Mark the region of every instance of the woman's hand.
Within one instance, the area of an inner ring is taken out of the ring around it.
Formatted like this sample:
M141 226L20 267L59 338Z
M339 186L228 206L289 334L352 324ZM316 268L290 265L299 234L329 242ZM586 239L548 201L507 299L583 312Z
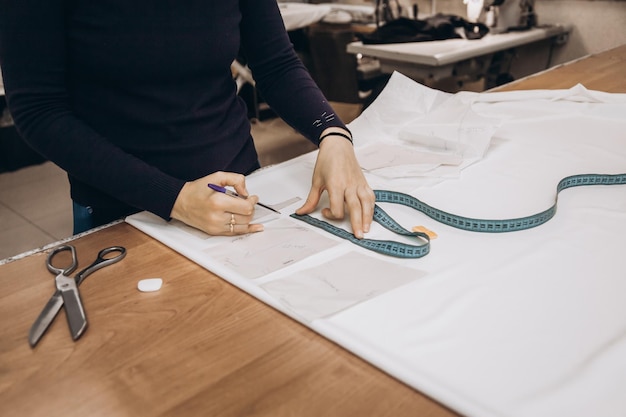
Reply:
M217 172L196 180L186 183L181 190L176 200L170 216L211 235L236 235L262 231L264 226L260 224L251 224L255 206L258 200L258 196L250 196L246 199L236 198L210 189L207 184L212 183L223 187L228 186L234 187L235 191L242 196L248 196L243 175L229 172Z
M338 220L344 218L345 210L348 211L354 236L360 239L369 231L373 217L375 198L374 193L367 182L357 161L352 144L342 136L328 136L321 142L313 176L311 190L304 205L295 212L299 214L307 214L314 211L319 202L321 194L325 190L329 193L330 207L321 210L325 218ZM326 130L323 134L330 133Z

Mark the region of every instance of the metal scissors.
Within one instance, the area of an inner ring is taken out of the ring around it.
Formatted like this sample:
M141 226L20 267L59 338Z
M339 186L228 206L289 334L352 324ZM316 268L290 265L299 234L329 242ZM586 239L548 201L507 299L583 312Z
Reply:
M87 327L87 319L78 289L79 285L92 273L102 268L120 261L126 256L126 248L119 246L115 246L104 248L99 252L95 261L72 278L69 276L78 266L75 246L69 245L62 245L57 247L48 254L46 261L47 270L56 275L55 281L57 289L47 303L29 331L29 342L32 348L36 345L48 328L62 307L65 306L68 323L73 340L77 340L84 332ZM58 268L53 265L53 260L56 255L65 251L69 251L72 259L70 264L64 268ZM107 256L112 253L117 253L114 257Z

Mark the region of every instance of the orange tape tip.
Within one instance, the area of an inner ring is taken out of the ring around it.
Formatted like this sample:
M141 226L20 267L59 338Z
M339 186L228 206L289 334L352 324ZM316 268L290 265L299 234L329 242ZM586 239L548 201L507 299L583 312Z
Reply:
M413 233L414 232L420 232L425 234L431 239L435 239L439 236L436 233L430 230L423 226L416 226L412 228Z

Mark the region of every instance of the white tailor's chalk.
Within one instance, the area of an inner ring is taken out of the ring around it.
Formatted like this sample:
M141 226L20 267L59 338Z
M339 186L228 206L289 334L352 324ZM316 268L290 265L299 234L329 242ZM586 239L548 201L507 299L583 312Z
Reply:
M161 288L162 284L162 279L160 278L151 278L147 279L144 279L139 281L137 285L138 290L144 292L152 292L157 291Z

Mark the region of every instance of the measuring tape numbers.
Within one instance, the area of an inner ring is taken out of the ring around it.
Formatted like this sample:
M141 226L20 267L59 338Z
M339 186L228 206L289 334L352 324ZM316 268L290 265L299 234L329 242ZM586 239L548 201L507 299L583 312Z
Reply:
M554 204L549 209L533 215L519 218L499 220L481 219L470 218L449 213L431 206L410 195L394 191L380 190L374 190L376 202L398 204L410 207L425 214L438 222L463 230L475 232L496 233L511 232L529 229L544 224L556 214L558 195L564 189L580 186L599 185L621 185L626 184L626 173L613 175L603 174L587 174L564 177L558 184ZM419 258L428 254L430 250L430 237L425 233L406 230L381 208L376 204L373 219L387 229L397 234L416 239L419 243L415 245L395 241L367 239L357 239L352 233L324 221L308 215L290 214L293 218L303 221L364 248L385 255L401 258Z

